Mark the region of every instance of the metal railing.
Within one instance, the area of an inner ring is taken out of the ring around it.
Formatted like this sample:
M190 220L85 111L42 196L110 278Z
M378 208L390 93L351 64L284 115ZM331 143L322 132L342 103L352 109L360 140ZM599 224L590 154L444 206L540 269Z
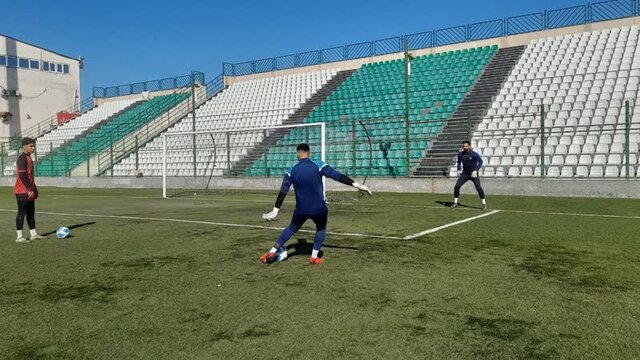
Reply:
M161 133L183 119L214 96L224 89L224 77L220 75L205 85L205 89L200 89L194 82L194 86L190 91L193 96L165 112L140 128L130 135L117 141L111 141L109 148L98 155L98 174L103 174L107 173L113 177L113 166L126 157L135 152L136 162L138 164L138 150L148 142L156 137Z
M473 133L471 137L473 144L484 158L484 168L482 172L485 177L593 178L637 178L640 165L640 105L625 101L618 107L588 109L599 115L590 118L562 117L557 115L563 110L550 111L550 105L540 106L538 111L534 113L509 114L485 117L483 123Z
M537 112L484 117L480 114L458 115L457 119L419 120L415 114L407 124L403 116L357 119L344 115L338 120L326 117L327 162L346 174L358 177L370 176L401 177L413 176L417 168L437 170L437 174L425 176L455 176L456 153L463 139L471 139L474 146L484 159L484 168L481 173L485 177L540 178L602 178L637 179L640 166L640 106L625 101L621 106L595 109L594 113L605 113L591 118L576 118L557 116L559 111L552 112L554 116L549 116L549 106L539 107ZM250 138L252 134L256 143L218 139L213 143L204 138L202 143L196 143L202 161L192 167L191 158L184 160L179 156L174 159L172 176L237 176L282 176L284 170L295 163L295 147L299 141L319 146L319 135L308 129L297 129L300 133L295 136L285 133L277 134L278 141L263 143L271 135L268 131L258 134L247 132L244 136ZM170 150L180 154L192 154L194 141L187 139L172 145ZM159 147L141 151L146 159L155 158L155 165L142 161L148 166L160 166ZM435 144L451 143L443 152L431 152ZM243 136L243 129L236 129L231 132ZM253 154L232 158L229 154ZM408 123L410 136L405 137ZM250 151L258 146L261 151Z
M141 82L108 87L94 87L92 93L94 98L105 98L130 95L139 94L146 91L150 92L175 89L183 87L185 83L189 83L192 78L192 74L180 76L148 81ZM194 72L195 81L201 84L205 84L205 74L202 72Z
M52 148L42 157L38 156L38 151L37 147L34 156L35 169L36 175L38 175L40 166L47 166L40 163L52 157L58 157L63 156L65 165L64 170L64 176L71 176L73 172L78 166L69 165L74 161L80 159L79 166L86 164L86 176L92 176L98 169L95 168L96 164L92 165L91 159L98 154L92 153L92 144L86 141L86 150L73 152L69 151L69 146L77 141L81 141L83 138L73 139L56 148ZM145 107L143 111L136 113L136 117L141 117L158 114L161 111L159 115L154 118L156 119L167 111L162 111L167 104L164 102L160 102L153 106ZM107 142L111 146L119 140L120 135L111 133L107 136L92 138L96 142L104 143ZM190 92L189 86L192 86L188 83L167 96ZM51 174L55 173L54 164L53 160L48 162L51 167ZM98 130L103 124L93 129L91 132ZM187 97L178 104L188 101ZM101 155L105 150L97 152ZM140 131L138 127L134 132ZM153 118L149 122L154 122ZM125 138L129 135L126 133ZM134 107L132 110L136 111Z
M442 29L335 47L239 63L223 63L223 74L229 76L238 76L306 66L323 64L354 59L402 52L404 38L408 41L410 50L422 49L525 33L559 28L636 16L640 16L640 0L607 0L583 5L486 21Z
M56 114L24 130L22 130L19 136L13 136L8 138L0 139L0 142L4 143L7 148L10 149L16 150L20 148L20 140L25 137L36 138L45 134L58 127L58 117L56 112ZM76 118L93 109L94 107L94 98L87 98L71 107L62 110L61 112L73 113L77 114Z

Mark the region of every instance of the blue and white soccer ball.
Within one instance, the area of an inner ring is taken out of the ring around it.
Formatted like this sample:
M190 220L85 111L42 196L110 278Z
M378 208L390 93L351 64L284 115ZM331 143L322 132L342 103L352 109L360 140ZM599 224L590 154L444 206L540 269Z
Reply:
M61 226L57 229L56 234L57 238L62 239L66 238L69 234L70 233L70 229L66 227Z
M287 259L288 255L286 248L284 246L280 246L282 247L278 248L275 254L276 258L276 261L279 262L283 261Z

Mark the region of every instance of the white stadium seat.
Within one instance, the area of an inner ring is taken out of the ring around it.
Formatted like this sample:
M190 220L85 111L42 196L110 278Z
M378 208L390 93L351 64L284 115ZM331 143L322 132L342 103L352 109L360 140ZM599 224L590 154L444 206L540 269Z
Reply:
M196 109L196 131L211 131L275 126L280 125L332 78L336 75L337 70L322 70L303 73L262 78L235 83ZM228 155L226 148L213 150L213 144L227 144L225 133L216 134L212 139L208 136L204 136L197 140L200 147L196 161L197 175L205 176L210 174L221 175L228 166L227 155L233 163L239 161L242 156L246 154L248 149L260 143L264 139L262 134L240 132L230 137L230 151ZM170 151L168 162L168 174L175 176L194 176L192 149L188 145L192 139L189 135L168 137L167 148L173 147L184 150ZM158 176L162 174L162 142L159 136L138 150L139 158L139 165L145 175ZM136 154L132 154L114 166L114 172L130 177L134 172ZM182 120L168 129L167 133L191 132L193 124L191 113Z
M547 104L545 125L547 136L544 151L548 159L547 177L620 177L625 161L625 124L624 109L625 99L637 103L640 98L640 49L637 45L640 34L640 27L633 26L532 40L514 67L491 107L491 114L519 114L513 117L497 117L485 116L482 123L491 124L486 129L479 128L477 134L486 142L478 144L478 150L482 152L489 148L493 149L492 163L501 165L509 176L518 173L522 176L530 176L527 167L531 167L534 176L541 175L536 165L540 163L541 147L539 105ZM630 175L637 176L639 165L638 134L632 134L632 140L629 145L630 161L635 166ZM640 123L640 113L634 116L634 123Z

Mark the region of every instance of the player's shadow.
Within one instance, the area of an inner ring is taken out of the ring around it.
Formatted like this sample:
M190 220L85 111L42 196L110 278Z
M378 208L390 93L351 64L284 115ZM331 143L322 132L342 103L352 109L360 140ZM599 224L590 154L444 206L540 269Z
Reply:
M288 257L296 256L300 255L304 255L311 256L313 248L313 243L309 242L305 239L298 239L296 243L288 245L287 246ZM327 244L323 244L323 248L333 248L340 249L357 250L357 247L341 246ZM323 257L323 252L324 251L320 250L319 257Z
M68 226L68 229L71 230L86 226L94 225L96 223L94 222L86 222L88 223L84 223L76 224ZM51 235L56 234L57 230L55 230L42 234L42 236L47 236ZM67 236L67 238L71 238L74 236L70 234L70 235Z
M437 203L443 206L447 207L451 207L453 204L453 202L441 201L434 201ZM458 205L460 207L475 209L479 209L479 210L483 209L481 207L466 205L459 202Z

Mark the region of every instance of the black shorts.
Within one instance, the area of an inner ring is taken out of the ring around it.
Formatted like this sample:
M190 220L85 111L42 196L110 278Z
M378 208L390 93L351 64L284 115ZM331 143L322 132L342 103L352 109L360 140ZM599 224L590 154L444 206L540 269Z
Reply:
M316 226L316 230L318 231L326 229L328 218L328 209L323 212L318 214L310 215L299 214L294 212L291 222L294 226L302 227L306 221L310 219L314 222Z

